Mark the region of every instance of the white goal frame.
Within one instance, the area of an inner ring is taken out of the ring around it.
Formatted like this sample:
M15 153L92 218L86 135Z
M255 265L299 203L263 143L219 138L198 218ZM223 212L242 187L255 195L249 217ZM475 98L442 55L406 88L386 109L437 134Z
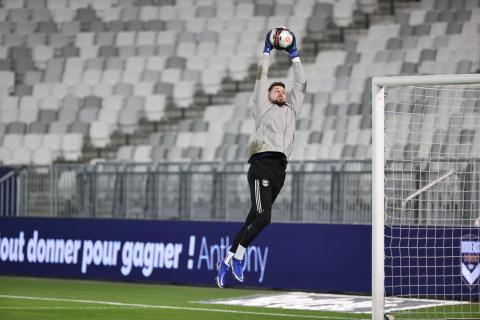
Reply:
M457 85L480 84L480 74L457 74L453 75L438 75L375 77L372 80L372 320L384 320L384 304L385 300L384 293L384 224L384 121L384 109L382 104L376 102L376 96L384 86L419 85Z

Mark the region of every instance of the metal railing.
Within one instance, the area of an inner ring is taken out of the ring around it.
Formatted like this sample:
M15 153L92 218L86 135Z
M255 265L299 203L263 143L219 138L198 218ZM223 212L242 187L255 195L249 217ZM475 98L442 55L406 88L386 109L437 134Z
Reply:
M427 161L386 161L384 194L385 198L385 223L400 225L445 225L449 226L458 225L478 226L480 221L480 160L476 159L431 159Z
M3 170L0 174L0 216L92 217L99 218L243 221L251 206L247 177L249 164L244 162L172 163L149 163L143 164L106 162L93 165L81 164L58 164L42 167L34 166ZM451 225L467 225L478 224L478 214L480 207L480 181L479 160L472 159L466 160L457 159L453 162L442 160L419 161L414 164L407 162L387 162L385 168L385 211L387 224ZM281 222L337 223L371 224L371 161L308 161L310 162L289 162L284 186L272 209L272 221ZM434 184L437 179L449 173L448 178ZM422 188L430 184L430 189Z
M0 168L0 216L18 216L18 192L17 175L19 169L10 167Z
M244 162L174 163L108 163L82 164L57 164L50 166L32 166L23 168L17 175L18 187L18 214L24 216L123 218L149 219L210 220L243 221L251 206L247 177L249 164ZM288 166L285 184L272 209L272 221L283 222L353 223L368 224L371 220L371 161L321 161L295 162L291 161Z

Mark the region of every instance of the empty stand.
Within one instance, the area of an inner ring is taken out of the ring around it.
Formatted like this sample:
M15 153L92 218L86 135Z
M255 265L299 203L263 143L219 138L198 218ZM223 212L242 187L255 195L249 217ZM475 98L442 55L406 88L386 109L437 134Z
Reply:
M361 35L346 38L343 44L334 43L329 50L318 46L332 37L332 31L346 30L357 22L359 15L376 15L382 8L377 0L341 1L316 0L278 1L131 1L55 0L41 1L5 0L0 25L0 161L4 163L47 163L60 160L79 161L87 148L95 148L99 155L113 158L101 150L114 150L116 159L134 161L244 160L249 137L255 129L251 117L249 101L256 64L260 55L265 31L275 26L286 25L296 33L300 49L306 48L302 58L308 82L304 109L297 120L296 148L291 160L320 159L364 159L370 157L371 127L369 79L373 76L419 74L470 73L479 71L480 2L476 0L458 1L423 0L381 22L373 22ZM285 54L277 52L272 55L271 79L284 79L290 87L293 80L293 70L275 70L276 65L289 66ZM170 119L171 114L189 115L194 121L189 123ZM131 140L134 146L120 147ZM167 131L152 133L152 128ZM313 40L315 51L308 49ZM233 82L234 90L225 89Z

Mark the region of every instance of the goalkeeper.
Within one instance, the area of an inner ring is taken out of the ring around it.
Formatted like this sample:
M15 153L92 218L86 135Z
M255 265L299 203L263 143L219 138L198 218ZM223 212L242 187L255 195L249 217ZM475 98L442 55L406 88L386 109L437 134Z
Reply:
M266 36L262 60L259 65L252 99L254 108L253 113L256 127L256 131L249 147L249 164L248 179L250 190L251 208L245 222L236 235L233 243L224 260L217 263L218 274L216 280L218 287L224 288L226 276L230 270L238 281L243 282L243 260L247 248L263 229L270 223L272 206L284 184L287 160L292 152L294 139L296 120L300 114L306 90L306 83L304 71L297 50L295 37L292 32L293 40L291 46L286 50L291 58L294 72L294 84L292 90L287 94L284 82L274 82L268 85L269 56L273 47L269 40L271 30Z

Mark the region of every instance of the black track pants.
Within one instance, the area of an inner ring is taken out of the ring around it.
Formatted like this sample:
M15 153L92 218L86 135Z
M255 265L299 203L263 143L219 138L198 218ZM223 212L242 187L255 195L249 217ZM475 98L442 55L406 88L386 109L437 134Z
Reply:
M244 224L235 237L232 247L230 251L235 252L240 243L246 249L256 237L271 221L271 209L274 202L283 186L285 179L286 161L281 159L271 158L265 158L252 161L248 173L248 180L250 189L251 203L251 208Z

